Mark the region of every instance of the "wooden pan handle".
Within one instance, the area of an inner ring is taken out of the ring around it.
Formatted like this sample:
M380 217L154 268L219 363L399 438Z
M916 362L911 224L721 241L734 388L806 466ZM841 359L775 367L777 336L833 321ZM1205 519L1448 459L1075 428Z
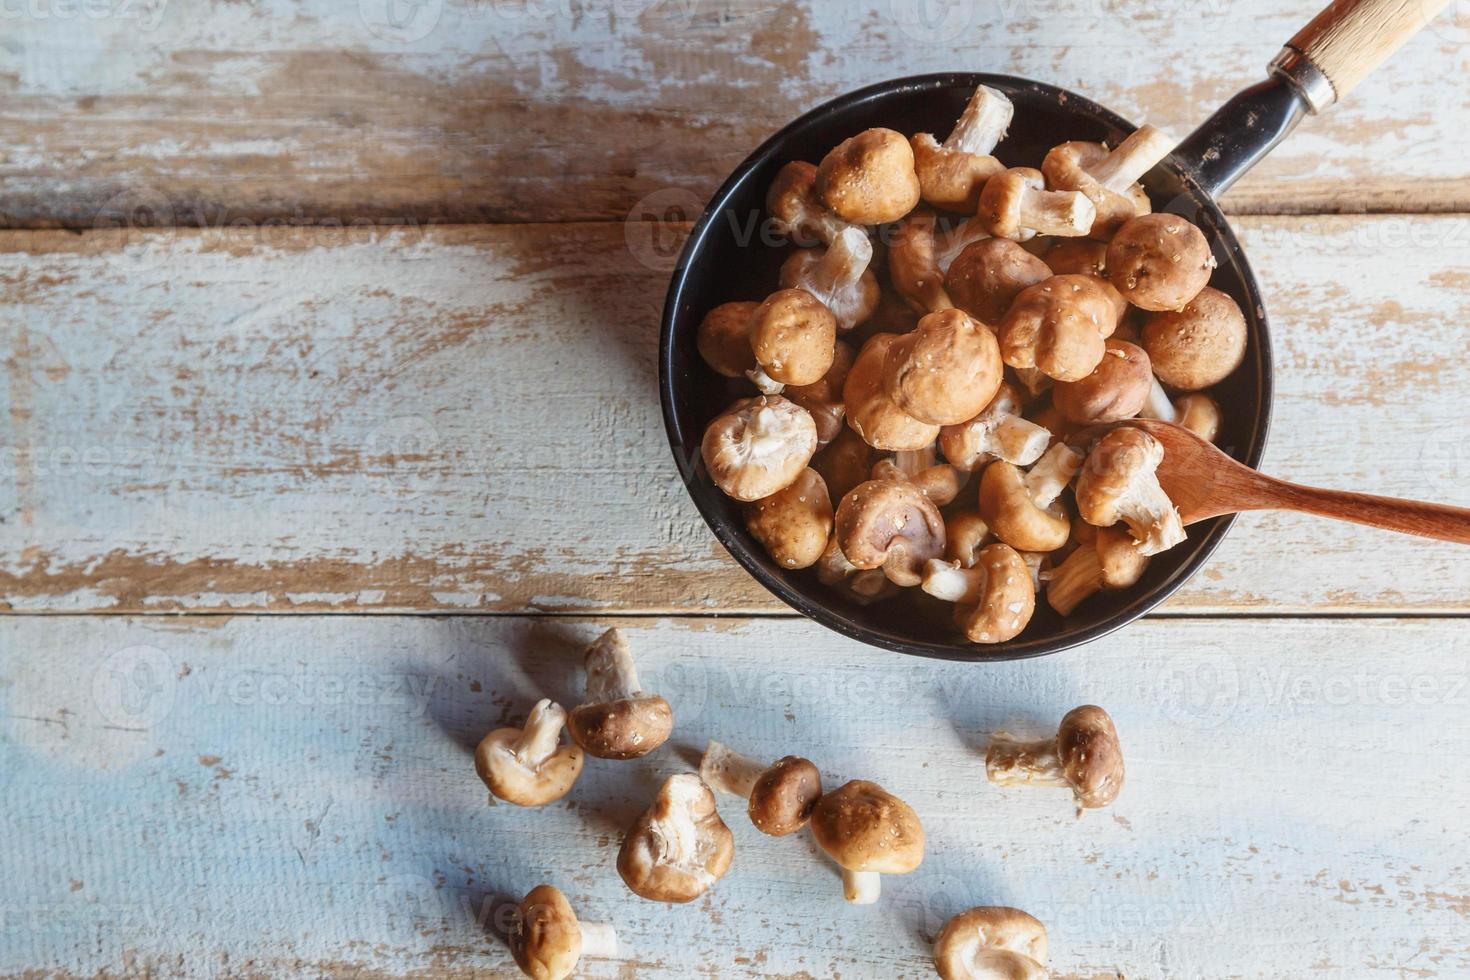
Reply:
M1384 61L1448 6L1450 0L1336 0L1291 39L1287 46L1306 58L1330 83L1336 100L1343 98Z
M1438 504L1309 487L1267 478L1272 486L1274 499L1271 506L1433 539L1470 544L1470 509Z

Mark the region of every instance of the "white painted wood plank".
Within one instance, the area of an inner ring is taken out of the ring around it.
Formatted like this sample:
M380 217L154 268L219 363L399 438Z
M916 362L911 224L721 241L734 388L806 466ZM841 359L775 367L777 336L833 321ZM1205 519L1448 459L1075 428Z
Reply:
M557 619L311 617L7 619L0 621L0 832L5 916L0 921L0 974L248 974L513 976L504 947L475 923L542 879L559 883L584 915L616 923L635 966L591 965L592 977L929 977L925 944L948 915L977 903L1014 903L1048 923L1057 977L1455 977L1469 973L1470 870L1463 851L1470 787L1456 763L1470 748L1470 647L1461 621L1147 622L1085 649L1042 660L996 666L935 664L881 653L795 621L623 620L649 686L671 699L678 721L671 744L640 763L591 762L568 802L539 813L486 805L469 749L488 728L522 717L536 696L576 697L581 647L606 624ZM694 906L666 909L631 897L612 869L621 833L663 778L712 736L760 756L806 753L831 781L871 777L914 805L927 826L928 857L914 876L888 879L880 906L845 908L836 876L805 839L763 839L726 797L722 810L738 839L734 870ZM1116 805L1074 821L1065 791L990 788L984 779L983 744L995 728L1037 734L1084 701L1107 706L1124 739L1129 781Z
M551 0L398 4L399 28L387 24L388 1L268 0L258 3L121 0L71 4L28 1L7 6L0 57L0 211L12 222L90 226L106 208L154 207L181 221L216 223L268 215L506 220L622 217L649 192L679 187L701 201L750 149L796 115L837 94L895 76L949 70L999 71L1054 82L1183 135L1237 90L1263 78L1267 62L1321 4L1246 0L1095 0L1086 4L1005 0L638 0L603 5ZM1459 84L1470 48L1470 14L1456 4L1332 113L1310 121L1231 196L1232 207L1248 211L1464 208L1470 200L1470 162L1460 148L1470 119L1470 94Z
M657 328L666 275L640 239L614 224L343 232L14 233L0 238L0 295L7 326L0 335L0 402L9 412L0 443L0 601L29 610L387 609L708 611L784 610L729 560L688 501L667 448L655 392ZM1462 353L1470 300L1470 224L1452 216L1245 220L1240 223L1275 316L1279 397L1267 469L1306 482L1470 505L1470 366ZM1470 555L1463 549L1294 516L1247 516L1206 570L1168 608L1176 612L1467 609ZM683 227L658 229L674 246Z

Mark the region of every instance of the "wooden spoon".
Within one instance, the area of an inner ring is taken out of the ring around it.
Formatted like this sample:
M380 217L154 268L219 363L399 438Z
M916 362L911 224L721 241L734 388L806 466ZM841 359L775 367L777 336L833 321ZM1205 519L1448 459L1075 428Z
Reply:
M1156 420L1134 419L1124 423L1144 430L1162 443L1166 454L1156 473L1161 485L1176 506L1185 525L1222 515L1252 510L1290 510L1435 539L1470 544L1470 509L1408 500L1307 487L1268 477L1233 459L1208 442L1180 426Z

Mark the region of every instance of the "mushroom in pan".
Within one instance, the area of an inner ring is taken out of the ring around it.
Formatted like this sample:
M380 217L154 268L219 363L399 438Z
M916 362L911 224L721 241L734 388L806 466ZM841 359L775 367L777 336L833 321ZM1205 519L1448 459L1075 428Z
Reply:
M1070 711L1064 716L1054 737L1035 741L1016 740L1003 731L995 735L987 751L986 766L989 781L998 785L1065 786L1072 788L1079 810L1104 807L1115 800L1124 784L1125 768L1118 735L1111 718L1101 707L1084 705Z
M1191 392L1172 402L1157 378L1152 378L1148 400L1139 414L1141 417L1168 422L1182 426L1207 441L1213 442L1218 435L1222 419L1220 406L1212 397L1200 392Z
M914 155L907 140L900 134L890 129L874 128L843 141L823 158L815 176L815 190L822 203L843 220L860 225L874 225L897 220L912 211L920 199L920 182L916 172Z
M1095 528L1083 520L1074 522L1073 533L1079 544L1060 564L1052 568L1046 591L1047 602L1062 616L1070 615L1083 601L1098 593L1131 587L1139 581L1147 567L1148 558L1141 554L1126 531L1113 527Z
M727 872L733 859L734 837L717 812L714 795L698 776L686 773L670 776L663 784L654 801L627 832L617 859L618 872L633 893L647 900L668 903L688 903L698 898Z
M668 702L660 696L643 692L640 686L636 666L626 640L617 628L608 630L588 648L585 658L587 681L586 701L571 711L566 725L574 741L588 754L600 759L625 760L642 757L662 745L673 731L673 712Z
M738 796L748 801L748 813L754 826L767 835L779 837L795 833L807 825L818 800L822 796L820 772L809 760L795 756L786 756L771 765L767 765L733 750L718 741L710 741L701 762L700 776L712 790Z
M1020 634L1030 621L1035 609L1035 585L1026 561L1014 548L1002 543L986 545L979 553L976 565L962 568L959 563L934 560L926 562L921 585L925 593L955 604L955 620L970 642L985 644L1006 642Z
M936 969L942 980L1043 980L1047 977L1048 939L1045 927L1039 920L1021 910L1008 907L978 907L957 915L946 924L935 939L933 953Z
M1147 195L1137 181L1170 153L1175 142L1152 125L1144 125L1131 134L1110 151L1101 143L1081 141L1066 142L1052 149L1047 155L1041 168L1051 189L1080 191L1095 205L1097 217L1088 233L1092 239L1108 240L1127 220L1150 211L1150 203Z
M1074 274L1084 274L1106 279L1106 265L1107 243L1090 238L1075 237L1055 239L1041 257L1055 275Z
M1149 357L1140 347L1110 337L1105 343L1104 356L1091 374L1077 381L1057 381L1053 389L1052 402L1067 420L1080 426L1115 422L1137 416L1147 403L1154 380Z
M939 507L946 506L955 499L963 488L968 474L947 463L939 463L935 451L931 447L924 450L900 452L875 464L871 476L873 480L901 480L913 483Z
M810 413L815 424L819 446L827 446L845 430L845 409L842 393L845 382L856 356L851 346L838 340L834 346L832 364L818 381L804 385L786 385L782 393L785 397Z
M736 500L747 502L767 497L792 484L806 467L817 447L816 425L808 412L781 396L760 396L735 402L709 424L703 436L701 448L703 461L712 479L721 490Z
M1183 218L1173 214L1155 213L1132 218L1117 231L1109 245L1106 262L1109 280L1128 302L1142 309L1152 311L1183 310L1208 283L1215 264L1207 241L1198 228Z
M1003 238L988 238L969 244L951 263L944 281L947 294L954 304L980 321L992 325L1000 324L1018 295L1027 288L1051 277L1053 272L1046 263L1014 242Z
M951 309L925 315L914 331L900 336L890 344L884 360L883 389L902 411L921 422L937 425L962 423L978 415L996 395L1004 373L998 344L991 330L961 310Z
M1120 522L1127 524L1141 555L1150 556L1169 549L1185 540L1186 535L1177 509L1159 484L1156 471L1164 456L1164 446L1153 437L1137 428L1121 426L1105 434L1093 448L1079 474L1075 489L1078 511L1083 519L1097 527L1109 527Z
M821 797L812 812L810 825L815 842L842 868L845 898L853 904L874 904L881 894L881 874L911 874L923 861L925 842L924 831L918 816L910 806L872 782L857 780Z
M982 85L975 90L955 127L942 144L930 133L915 134L910 141L923 200L936 208L973 214L978 206L980 194L987 180L1005 168L991 153L1004 136L1013 116L1013 105L1005 95L990 87Z
M882 568L886 576L897 585L907 587L919 585L924 562L942 555L945 544L944 522L936 504L913 482L898 480L871 480L857 487L841 500L835 516L835 537L843 554L850 563L860 569Z
M820 243L829 245L844 231L853 226L826 208L819 199L815 190L817 167L805 161L792 161L783 166L774 179L766 197L766 205L777 231L804 245Z
M962 568L971 568L978 564L981 551L995 540L986 522L975 511L959 511L947 517L945 523L946 533L945 560Z
M1177 390L1189 392L1212 387L1227 378L1244 360L1247 342L1247 325L1240 308L1229 295L1206 286L1181 309L1157 312L1148 317L1142 331L1142 344L1152 362L1154 372L1162 382Z
M825 549L833 527L834 510L824 479L814 470L806 467L793 484L774 494L746 505L746 527L781 567L791 569L806 568L816 563Z
M868 319L877 307L880 291L876 278L869 267L873 257L873 246L866 234L860 228L850 227L839 234L827 248L801 249L791 255L782 265L779 275L780 287L804 289L824 304L836 319L839 330L846 331Z
M1037 369L1056 381L1078 381L1098 367L1106 349L1105 340L1114 333L1127 307L1120 294L1105 281L1092 276L1068 274L1053 277L1029 287L1020 293L1002 322L999 331L1001 353L1005 363L1017 369Z
M1083 457L1062 442L1048 450L1029 472L1003 461L993 463L984 471L979 492L979 513L999 539L1021 552L1052 552L1064 546L1070 533L1070 526L1065 509L1060 502L1061 494L1081 466Z
M953 304L945 291L945 273L940 269L936 249L936 214L927 208L919 208L894 226L888 249L888 276L894 290L916 311L924 313L951 308Z
M543 699L534 706L523 729L511 727L498 729L485 736L475 750L476 771L493 796L517 806L538 807L562 798L569 792L583 769L584 761L583 751L577 745L560 745L560 733L567 719L566 710L548 699Z
M803 386L820 382L834 361L837 329L837 320L822 302L805 289L780 289L765 299L751 315L748 339L757 367L746 374L767 395L779 394L785 385Z
M814 458L811 465L822 477L828 489L831 500L837 502L847 495L853 488L869 479L874 463L875 451L852 429L844 426L843 430L825 447Z
M696 346L703 360L715 371L725 377L734 378L744 377L756 367L750 341L751 316L761 304L752 302L738 301L721 304L710 311L701 322L696 332Z
M861 606L865 606L897 595L902 590L890 580L881 568L861 569L851 563L841 551L837 537L833 535L816 566L817 577L820 582Z
M1040 234L1065 237L1086 235L1096 219L1096 208L1081 192L1047 190L1042 172L1033 168L1017 167L1000 172L988 180L979 198L977 215L991 235L1016 241L1026 241Z
M863 346L845 382L843 392L848 425L872 447L884 451L918 450L933 445L941 427L912 418L887 393L884 385L885 363L891 346L900 338L898 334L876 334Z
M972 472L998 459L1020 466L1028 466L1041 457L1051 443L1051 435L1045 428L1022 417L1022 406L1019 394L1013 386L1003 382L986 408L973 418L958 424L945 426L940 430L939 445L946 459L954 466Z
M509 936L509 944L513 958L523 974L535 980L564 980L571 975L581 958L610 959L617 957L617 937L612 926L605 924L581 923L564 894L555 886L543 884L532 889L518 904L516 917Z

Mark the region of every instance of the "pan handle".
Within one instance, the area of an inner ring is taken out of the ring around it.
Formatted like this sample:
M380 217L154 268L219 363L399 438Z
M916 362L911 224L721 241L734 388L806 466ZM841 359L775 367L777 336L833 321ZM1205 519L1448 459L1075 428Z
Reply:
M1444 9L1451 0L1335 0L1292 38L1270 65L1270 79L1237 94L1177 147L1174 156L1188 167L1203 190L1212 196L1221 195L1287 136L1307 113L1320 113L1343 97Z

